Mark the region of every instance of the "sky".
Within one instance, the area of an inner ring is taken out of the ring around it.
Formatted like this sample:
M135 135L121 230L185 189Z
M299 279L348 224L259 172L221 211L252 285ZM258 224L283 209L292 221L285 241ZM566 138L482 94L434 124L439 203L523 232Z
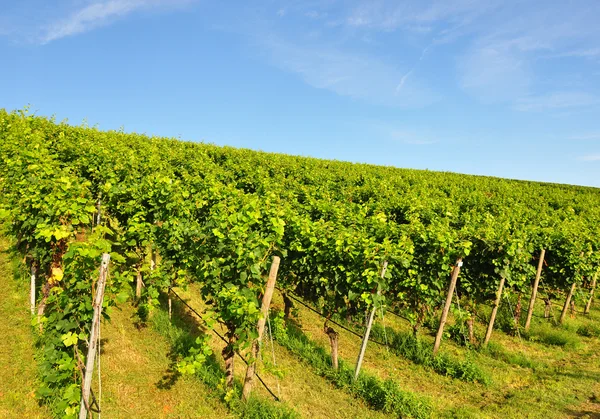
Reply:
M348 161L600 187L600 0L383 0L257 1L159 0L0 0L0 108L20 109L28 105L37 114L100 127L268 151Z

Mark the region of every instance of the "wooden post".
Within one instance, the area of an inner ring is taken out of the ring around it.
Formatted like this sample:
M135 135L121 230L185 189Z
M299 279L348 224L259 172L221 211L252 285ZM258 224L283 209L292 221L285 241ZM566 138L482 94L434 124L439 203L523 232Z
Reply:
M545 303L544 318L546 318L546 319L550 317L551 307L551 300L549 296L545 299Z
M438 330L436 336L433 349L433 355L435 356L439 349L441 342L445 325L449 311L451 306L453 295L462 263L462 258L459 258L457 261L452 273L451 279L444 308L443 309Z
M544 261L545 255L545 249L541 249L536 275L533 286L531 296L529 303L528 311L525 325L524 329L526 333L529 330L533 313L538 288Z
M280 258L278 256L274 256L271 266L262 301L261 310L261 316L257 323L258 336L253 342L251 350L251 359L249 360L242 392L242 398L244 401L248 401L252 387L256 369L256 361L258 356L260 344L264 331L267 318L276 280L280 262Z
M591 307L591 306L593 299L594 292L596 285L598 274L599 273L595 273L593 277L591 286L590 295L584 311L584 314L589 314Z
M237 340L237 336L235 334L235 330L233 326L229 325L227 335L228 343L222 351L222 355L224 360L225 366L225 372L226 388L229 389L233 388L234 380L234 368L235 364L234 360L235 354L234 346Z
M324 331L328 336L330 340L331 352L332 366L335 371L339 370L338 369L338 340L339 334L332 328L327 325L328 321L326 319L324 326Z
M36 291L36 280L37 268L34 261L32 261L31 266L31 270L30 291L30 306L31 314L34 315L35 311L36 295L35 297Z
M366 328L365 333L362 340L360 351L358 356L357 363L355 369L354 381L356 381L358 378L366 349L376 310L375 304L373 304L373 307L369 315ZM381 278L383 279L385 275L387 268L388 263L389 262L385 261L382 268L381 273ZM380 290L378 288L378 295L380 294Z
M169 320L173 319L172 318L172 300L170 294L168 296L168 312Z
M491 337L495 320L497 313L501 300L505 279L506 278L502 277L501 278L497 292L496 297L490 318L483 345L487 345Z
M155 250L153 249L151 249L151 257L150 270L153 272L157 265L157 254Z
M562 311L561 314L559 322L562 324L567 313L571 299L574 293L576 286L576 282L573 282L573 283L568 294Z
M517 328L519 327L522 310L522 292L519 292L516 307L515 305L514 317L514 321Z
M110 254L103 254L99 278L96 288L96 293L93 308L94 308L93 317L89 339L88 351L86 361L85 374L83 384L82 397L80 406L79 419L86 419L88 414L89 400L93 375L93 371L97 347L100 323L100 312L101 314L105 286L108 270L108 266L110 259Z
M287 322L291 317L291 313L294 306L293 302L290 297L289 297L285 291L282 291L282 295L284 303L284 318Z
M470 316L467 321L468 330L469 340L470 344L475 344L474 327L474 319L473 314L470 314Z

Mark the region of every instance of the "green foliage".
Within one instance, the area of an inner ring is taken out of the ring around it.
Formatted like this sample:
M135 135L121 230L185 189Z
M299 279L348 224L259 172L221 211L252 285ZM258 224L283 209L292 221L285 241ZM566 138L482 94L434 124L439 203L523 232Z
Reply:
M0 109L0 220L24 262L38 271L40 303L46 303L40 359L43 386L39 394L62 414L72 414L80 379L75 366L75 347L82 352L88 331L93 286L101 252L110 250L113 264L106 305L126 301L133 277L141 273L145 286L138 304L140 323L151 321L160 293L175 285L198 282L204 299L211 307L215 321L224 322L237 348L246 348L255 337L259 303L273 256L282 256L278 283L322 308L327 314L353 315L384 304L404 312L416 332L443 303L450 275L459 259L463 261L457 290L467 314L474 315L476 304L490 302L502 277L506 282L506 294L519 293L528 286L540 248L548 249L544 283L549 294L563 293L571 284L583 284L600 269L600 197L595 189L369 166L254 152L73 126L29 114L27 110L10 113ZM398 350L441 373L470 381L486 381L469 361L455 361L444 356L429 358L419 342L397 337ZM371 404L381 406L409 404L391 385L365 379L364 387L376 387ZM538 332L530 337L552 344L572 345L558 333ZM187 367L198 371L193 362L204 363L207 353L195 352ZM105 229L92 225L98 203ZM385 275L381 274L384 262L389 262ZM362 394L358 383L350 389Z
M38 338L40 349L38 359L42 386L37 390L38 397L48 402L58 416L72 417L78 412L81 396L79 383L87 349L85 343L88 339L93 316L92 285L95 281L102 253L111 253L111 243L102 237L110 231L105 228L98 228L89 238L89 242L72 242L64 256L65 275L60 279L60 285L53 287L48 297L46 314L40 320L41 331ZM104 307L103 315L108 319L108 308L115 304L116 297L128 281L127 276L115 270L122 258L114 254L112 267L115 271L105 290Z

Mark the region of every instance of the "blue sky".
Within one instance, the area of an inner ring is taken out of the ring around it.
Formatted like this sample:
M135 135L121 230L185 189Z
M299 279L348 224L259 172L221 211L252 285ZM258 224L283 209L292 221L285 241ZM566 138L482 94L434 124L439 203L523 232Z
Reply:
M597 0L551 1L442 0L378 1L237 1L221 2L206 0L0 0L0 107L12 109L28 105L39 114L114 129L293 154L397 166L586 185L600 186L600 4Z

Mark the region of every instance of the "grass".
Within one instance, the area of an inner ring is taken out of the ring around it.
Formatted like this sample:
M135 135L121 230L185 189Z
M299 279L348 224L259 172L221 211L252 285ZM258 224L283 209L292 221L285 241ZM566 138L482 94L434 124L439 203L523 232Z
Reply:
M103 400L102 407L105 417L170 418L190 417L223 418L232 417L225 406L212 395L212 388L190 377L183 377L176 381L170 382L170 373L173 362L170 343L162 334L151 328L137 329L132 321L135 311L130 305L124 304L121 310L113 310L110 323L103 324L102 333L102 388Z
M372 408L398 417L427 418L431 416L431 405L427 399L413 393L401 390L394 380L388 379L384 381L372 375L364 373L360 374L358 380L354 381L354 370L347 363L340 359L338 371L332 370L330 356L324 348L310 340L297 326L291 324L286 327L280 322L274 322L276 326L274 334L278 342L302 359L315 370L317 374L324 377L338 387L362 399Z
M480 368L482 372L493 379L488 386L463 381L435 373L431 368L415 363L385 347L369 343L363 368L370 373L383 379L392 378L405 390L431 397L432 417L463 418L469 417L478 418L554 418L575 417L586 412L600 413L600 404L594 401L600 393L600 342L593 338L582 338L568 328L570 323L600 324L600 313L596 306L591 317L580 316L576 319L567 321L564 330L583 344L578 348L549 345L539 341L533 342L495 330L490 343L491 351L476 351L448 339L443 341L441 350L457 361L469 359ZM323 319L298 305L298 319L302 324L302 330L311 339L326 348L330 347L328 338L323 332ZM333 326L338 331L340 344L339 349L341 358L355 360L360 346L360 338ZM386 314L385 318L377 317L376 323L396 332L409 334L413 331L407 321ZM543 314L543 304L536 306L536 316L532 327L544 327L545 321L539 317ZM432 348L433 338L425 329L420 337L421 343L425 349ZM486 324L476 322L476 334L484 335ZM274 304L281 308L281 298L276 294ZM455 323L451 316L449 326Z
M213 401L225 400L230 411L234 416L247 419L293 419L299 417L295 411L283 403L278 403L259 396L252 397L247 404L240 401L241 389L241 383L239 379L235 384L235 395L231 398L222 386L225 374L215 354L208 356L204 365L195 371L195 378L210 388ZM152 314L150 322L152 328L166 338L171 347L171 355L172 363L169 376L165 381L164 387L168 388L174 383L178 382L181 377L175 367L175 362L189 354L190 348L194 347L196 338L205 335L191 319L183 315L181 307L177 304L178 314L171 321L163 307Z
M319 418L386 418L386 399L392 404L407 401L389 396L399 389L405 394L422 396L429 401L433 418L551 418L600 417L600 305L595 303L589 316L568 317L562 327L543 319L543 303L537 305L530 333L522 338L495 330L488 348L475 351L449 340L443 340L442 351L458 362L469 359L493 380L487 386L455 379L434 372L431 368L398 355L395 350L369 343L362 370L373 379L362 382L355 390L342 387L348 382L360 345L360 338L340 329L340 358L349 361L340 377L329 379L302 357L277 342L265 341L258 371L269 386L302 417ZM222 367L220 352L223 344L215 338L210 341L214 352L214 369L205 368L205 377L176 375L174 364L194 336L202 331L183 308L174 303L175 324L171 325L162 309L156 312L148 328L137 329L132 324L133 309L127 304L112 312L112 323L102 323L102 406L105 417L167 418L184 417L224 418L233 417L271 417L280 413L264 407L260 400L270 396L257 384L251 404L256 405L243 411L224 402L219 386ZM28 277L14 277L9 255L0 252L0 369L0 417L49 418L48 410L38 405L33 393L37 385L32 333L29 323L28 300ZM303 336L314 345L307 356L314 356L328 375L329 366L329 339L323 332L323 319L298 306L298 318ZM410 326L399 318L377 318L376 323L400 335L410 334ZM196 309L204 308L198 292L192 286L184 295ZM428 351L434 338L425 333L420 339L423 348ZM236 362L236 378L240 379L246 370L238 358ZM281 296L275 294L273 308L282 308ZM476 322L476 333L484 332L485 324ZM392 389L380 383L398 383ZM0 241L0 249L6 250L6 242ZM377 412L370 405L384 408ZM374 397L367 404L366 397Z
M37 370L34 358L34 347L33 336L31 332L28 294L22 290L29 285L28 278L19 274L15 275L19 270L10 263L10 256L7 252L8 243L0 237L0 368L2 372L0 382L0 417L7 418L49 418L49 413L45 408L38 405L35 396L35 390L38 385L36 377Z
M523 353L507 351L502 345L495 342L489 342L488 345L479 349L480 353L484 354L508 364L536 370L540 370L548 366L540 361L535 361Z
M376 419L388 417L382 413L369 409L365 402L339 390L334 384L325 380L306 366L303 361L275 341L271 347L271 340L265 337L262 356L259 360L259 373L270 388L284 401L295 408L303 417L318 418L369 418ZM204 309L204 304L200 298L196 288L192 285L186 290L178 289L177 292L190 304L197 309ZM173 306L177 311L173 318L177 322L176 318L183 319L189 323L193 320L182 306L174 298ZM220 353L223 343L216 337L210 340L214 353ZM245 369L238 357L236 363L236 377L242 379ZM257 383L256 392L267 398L268 394ZM192 334L199 325L188 325ZM216 359L222 367L222 361L219 355Z
M563 327L553 325L549 323L539 323L533 325L528 332L523 334L523 337L533 342L539 342L546 345L557 346L575 350L581 348L581 342L577 335Z
M434 357L431 345L426 344L412 333L407 331L399 332L391 328L384 330L382 326L376 324L372 330L373 337L380 340L387 339L390 349L395 353L408 359L417 364L423 365L432 369L437 373L443 375L469 382L478 382L486 385L490 384L491 380L490 376L483 371L468 357L462 360L456 359L446 353L440 353Z
M576 333L581 336L586 337L591 337L600 338L600 327L596 325L590 324L580 325L576 330Z

